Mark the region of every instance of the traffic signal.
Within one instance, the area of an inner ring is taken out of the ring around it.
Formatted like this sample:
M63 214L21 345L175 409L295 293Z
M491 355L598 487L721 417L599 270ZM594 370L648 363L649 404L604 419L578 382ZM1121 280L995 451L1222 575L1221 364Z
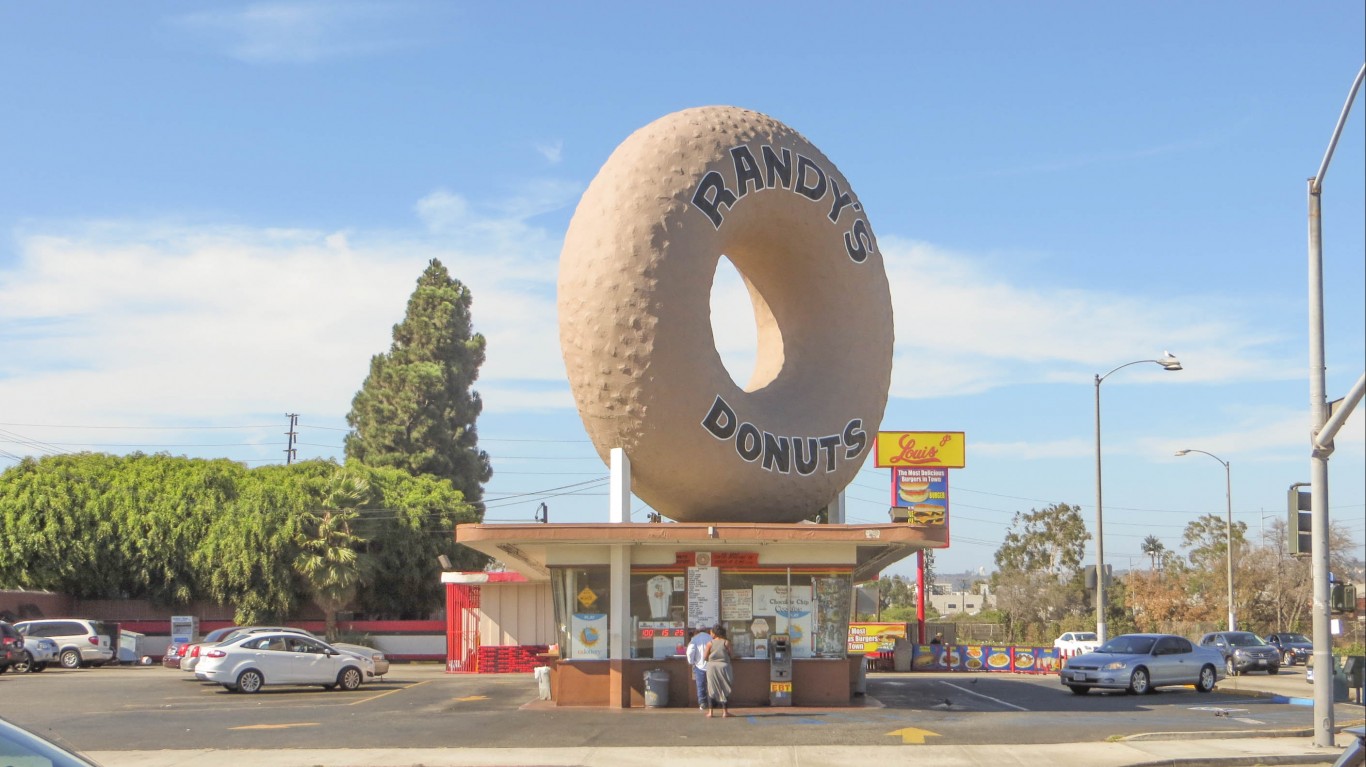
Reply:
M1312 552L1312 493L1298 490L1305 484L1297 483L1290 487L1288 493L1288 511L1287 526L1289 553L1298 556L1309 556Z
M1331 613L1348 613L1355 612L1357 602L1355 585L1348 583L1331 583L1330 588L1330 599Z

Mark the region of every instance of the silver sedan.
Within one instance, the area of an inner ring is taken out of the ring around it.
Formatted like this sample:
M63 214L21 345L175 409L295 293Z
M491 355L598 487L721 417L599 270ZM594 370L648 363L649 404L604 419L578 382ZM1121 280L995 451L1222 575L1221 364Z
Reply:
M1164 634L1127 634L1112 638L1095 651L1069 658L1059 672L1060 681L1074 693L1081 695L1094 688L1125 690L1131 694L1151 693L1156 687L1191 685L1199 692L1208 693L1223 676L1223 657L1215 650L1195 645L1183 637Z

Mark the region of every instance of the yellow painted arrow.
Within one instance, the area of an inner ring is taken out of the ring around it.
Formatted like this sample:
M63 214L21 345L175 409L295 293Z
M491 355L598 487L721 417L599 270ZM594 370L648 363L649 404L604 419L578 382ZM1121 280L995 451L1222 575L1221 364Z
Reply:
M926 736L940 737L939 733L917 728L909 727L886 733L886 735L893 736L901 736L903 744L924 744Z
M487 700L487 696L477 695L473 695L475 696L470 696L459 698L454 699L455 702L470 702L474 701Z

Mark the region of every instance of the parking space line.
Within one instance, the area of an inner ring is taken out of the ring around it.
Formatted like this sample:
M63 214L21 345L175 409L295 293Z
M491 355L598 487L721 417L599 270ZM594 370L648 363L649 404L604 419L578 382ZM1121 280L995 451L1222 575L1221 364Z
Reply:
M1021 711L1029 711L1029 709L980 693L968 689L946 681L940 680L941 683L965 693L989 700L1001 705Z
M388 695L410 689L427 683L432 680L425 680L416 683L377 694L370 697L348 703L347 705L356 705L372 701Z

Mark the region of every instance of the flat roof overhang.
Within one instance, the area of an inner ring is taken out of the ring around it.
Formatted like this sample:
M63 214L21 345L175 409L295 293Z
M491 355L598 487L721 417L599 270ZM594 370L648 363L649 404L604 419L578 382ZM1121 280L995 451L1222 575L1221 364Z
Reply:
M547 580L552 552L572 547L615 545L672 547L676 549L743 550L751 547L814 544L853 553L853 577L856 583L875 579L883 569L923 549L947 548L949 531L944 527L914 527L904 524L846 525L792 523L770 524L742 523L524 523L520 524L463 524L456 526L455 541L496 559L532 580Z

